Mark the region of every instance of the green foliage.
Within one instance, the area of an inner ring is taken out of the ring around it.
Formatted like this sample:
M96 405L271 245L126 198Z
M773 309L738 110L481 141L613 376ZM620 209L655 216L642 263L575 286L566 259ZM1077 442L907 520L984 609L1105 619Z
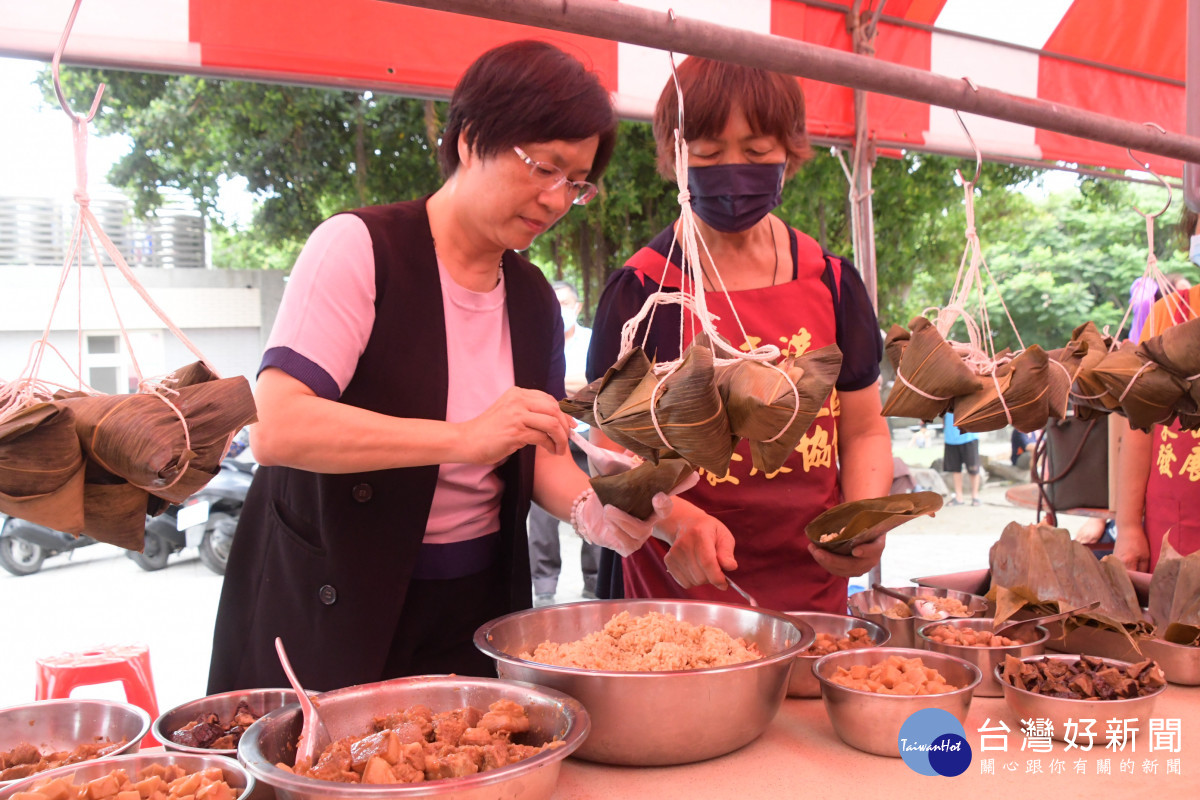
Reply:
M89 99L100 81L107 84L104 103L95 123L101 133L123 132L133 140L132 152L118 162L108 179L134 193L137 213L147 213L161 205L160 188L172 187L189 193L206 213L214 215L220 180L243 176L258 200L253 236L285 250L304 239L323 218L338 210L423 195L439 186L435 141L428 132L439 130L432 103L392 96L235 81L102 70L69 69L63 72L64 89L77 108ZM53 96L45 70L42 77L47 99Z

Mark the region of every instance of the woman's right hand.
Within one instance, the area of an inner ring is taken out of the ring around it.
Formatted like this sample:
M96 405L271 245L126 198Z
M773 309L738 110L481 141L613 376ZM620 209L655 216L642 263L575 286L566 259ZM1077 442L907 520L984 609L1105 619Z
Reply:
M1113 555L1123 562L1127 569L1140 572L1148 572L1150 567L1150 553L1147 536L1142 525L1125 525L1119 526L1114 546Z
M462 424L462 442L467 451L468 463L491 464L499 463L526 445L536 445L555 455L563 455L568 449L568 433L573 425L572 419L560 410L557 402L550 395L540 391L511 387L489 408L477 417Z
M671 546L664 559L669 573L684 589L709 583L722 590L729 589L725 572L738 569L734 554L735 538L725 525L688 502L677 499L670 516L656 526L654 535Z

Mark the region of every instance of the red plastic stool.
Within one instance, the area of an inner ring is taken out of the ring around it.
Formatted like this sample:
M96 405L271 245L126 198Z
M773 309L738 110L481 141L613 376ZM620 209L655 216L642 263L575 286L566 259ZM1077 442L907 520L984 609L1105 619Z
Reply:
M66 653L37 659L36 700L67 698L76 687L121 681L128 702L145 710L154 721L159 716L148 647L143 645L124 645L103 647L76 653ZM142 747L155 747L158 743L150 733L142 741Z

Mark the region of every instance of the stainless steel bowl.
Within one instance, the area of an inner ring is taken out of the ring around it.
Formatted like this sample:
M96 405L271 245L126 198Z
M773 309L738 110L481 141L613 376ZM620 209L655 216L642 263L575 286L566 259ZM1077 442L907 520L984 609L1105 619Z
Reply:
M547 800L555 789L562 761L579 747L590 731L589 714L577 700L559 692L513 681L453 676L409 677L341 689L313 696L332 739L370 733L372 717L422 704L436 712L469 706L484 709L497 700L509 700L524 706L530 718L531 730L516 741L538 745L557 739L565 743L523 761L476 775L411 784L369 785L337 783L296 775L275 765L280 762L292 764L302 721L298 703L272 711L253 724L240 739L237 758L261 784L270 785L281 800L399 800L423 796L459 800Z
M817 612L784 612L793 620L803 622L812 628L815 634L827 633L839 638L847 636L850 630L859 627L866 629L875 646L883 646L889 643L890 634L885 628L867 620L851 616ZM790 676L787 697L812 698L821 698L821 687L813 672L812 667L821 656L809 655L801 652L797 657Z
M914 648L919 646L915 631L917 626L931 620L916 617L894 618L882 613L871 613L870 608L877 607L886 610L893 606L905 606L903 602L873 590L867 590L850 596L848 603L851 614L875 623L887 629L891 635L888 646ZM988 606L985 598L965 592L933 587L907 586L894 589L904 594L925 597L951 597L957 599L968 607L971 612L971 618L985 616Z
M1044 654L1049 634L1046 627L1035 626L1036 638L1023 645L982 647L950 644L933 641L927 637L927 632L938 625L949 625L956 628L982 631L994 628L994 617L980 617L982 618L950 619L925 623L916 629L920 646L930 651L952 655L970 662L980 669L983 677L973 696L980 697L1001 697L1004 691L994 675L996 666L1003 663L1007 654L1019 658Z
M203 755L213 754L236 758L237 748L201 748L182 745L172 740L171 734L177 730L209 713L216 713L223 722L231 720L239 704L244 701L255 715L260 717L271 711L296 701L296 693L291 689L255 689L234 691L208 696L179 705L161 714L152 725L151 732L156 740L167 750Z
M954 656L914 649L889 647L840 651L820 658L814 666L814 673L821 685L823 702L836 733L844 742L860 750L882 756L900 757L898 738L901 727L911 714L926 707L946 710L961 721L965 720L974 691L982 679L981 673L975 665ZM909 658L921 658L924 666L934 668L951 684L961 687L955 691L933 695L889 695L851 689L832 682L828 679L841 667L849 668L854 665L874 665L893 655Z
M58 768L38 774L0 789L0 800L6 800L19 792L32 791L47 781L60 777L66 777L77 784L101 778L118 769L124 769L132 777L141 770L152 765L176 764L189 772L194 772L213 767L220 768L224 774L224 780L231 788L240 790L239 798L248 798L256 785L254 779L238 762L220 756L162 752L112 756Z
M7 751L24 742L33 745L43 752L69 750L86 743L92 743L99 739L107 739L114 743L124 740L126 744L113 751L112 755L137 752L151 725L151 719L145 710L127 703L99 699L67 698L41 701L0 709L0 751ZM0 781L0 788L10 786L21 781Z
M669 765L689 763L729 753L757 738L772 720L783 701L795 656L812 643L815 634L803 623L796 624L784 614L740 605L692 600L612 600L558 605L514 613L485 624L475 634L475 645L496 661L499 676L549 686L579 699L591 713L593 732L576 754L579 758L603 763L626 765ZM548 640L563 643L576 641L601 629L615 615L625 610L635 617L658 611L695 625L710 624L759 647L765 658L730 666L683 671L645 672L617 672L545 665L517 658Z
M1088 700L1052 697L1038 694L1012 685L1000 677L1003 664L996 666L993 675L1003 688L1003 695L1015 721L1034 719L1045 719L1051 721L1051 737L1063 742L1067 721L1095 720L1092 728L1097 740L1103 739L1106 721L1111 719L1126 720L1137 720L1136 729L1143 732L1148 730L1148 720L1159 697L1166 686L1144 696L1127 699L1105 700ZM1074 653L1024 657L1021 661L1035 661L1043 659L1073 663L1080 659ZM1098 659L1108 666L1127 667L1130 663L1111 659Z

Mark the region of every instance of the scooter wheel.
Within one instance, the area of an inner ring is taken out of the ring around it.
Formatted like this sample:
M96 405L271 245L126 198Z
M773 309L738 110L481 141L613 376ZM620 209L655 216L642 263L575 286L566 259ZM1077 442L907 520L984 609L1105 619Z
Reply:
M236 520L224 514L214 514L210 521L216 520L215 524L210 524L199 547L199 556L202 563L213 572L219 575L225 574L233 539L233 531L236 526Z
M128 552L129 556L138 566L147 571L157 571L166 567L168 558L172 551L168 543L160 536L150 531L145 531L143 552Z
M44 549L36 544L7 534L10 521L6 519L0 530L0 566L13 575L22 576L33 574L40 570L46 556Z

